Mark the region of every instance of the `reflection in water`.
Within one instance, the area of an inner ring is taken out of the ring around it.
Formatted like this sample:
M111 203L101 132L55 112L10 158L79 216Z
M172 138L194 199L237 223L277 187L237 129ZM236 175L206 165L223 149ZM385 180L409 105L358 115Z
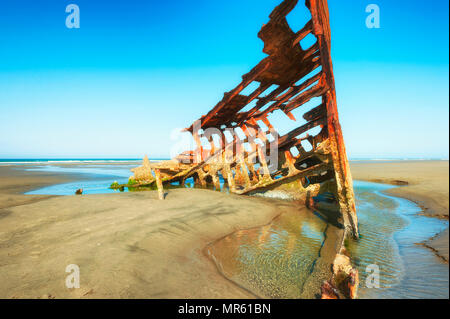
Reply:
M448 226L448 222L418 215L421 211L419 207L410 201L385 195L380 192L394 186L355 181L355 190L361 239L357 242L348 241L348 247L360 275L360 298L449 298L448 273L448 266L444 264L429 250L417 245L433 236ZM284 213L267 226L236 232L215 243L209 247L209 253L225 276L258 295L275 298L298 298L318 256L323 243L326 224L307 209L300 209L296 212ZM108 188L113 179L125 184L133 165L103 165L98 164L65 167L53 166L36 167L30 170L85 174L86 180L49 186L26 194L73 195L76 189L83 188L85 194L117 192ZM366 289L366 266L376 263L380 269L380 289Z
M422 210L412 202L403 199L385 195L380 192L393 187L393 186L357 181L355 185L359 224L361 237L358 242L349 242L349 250L360 273L360 298L449 298L448 273L448 266L444 264L429 250L415 244L425 241L447 227L448 223L434 218L417 215ZM380 289L370 289L366 287L366 267L371 264L379 265L380 272Z
M348 249L360 274L359 298L449 298L448 273L448 266L444 264L429 250L415 244L425 241L448 226L448 222L418 215L421 211L419 207L410 201L385 195L380 192L395 186L355 181L355 190L361 238L357 242L351 241L347 242ZM248 230L240 230L212 244L208 249L209 254L226 277L262 297L277 298L298 298L320 252L324 239L326 224L307 209L302 209L297 212L284 213L278 217L269 225ZM373 264L378 265L380 270L380 289L366 288L366 267Z
M324 232L327 224L304 207L297 211L284 213L276 218L268 225L247 230L240 230L214 243L208 247L208 252L224 275L233 281L260 296L271 298L298 298L303 290L303 286L314 266L314 262L319 255L324 239Z
M132 175L130 169L136 167L136 165L106 165L97 164L95 165L83 165L61 166L51 165L34 167L27 170L32 171L39 171L57 173L64 173L79 174L84 178L80 178L81 180L68 183L51 185L46 187L31 191L26 193L28 195L74 195L76 189L83 188L83 194L98 194L119 192L118 190L114 190L109 188L113 181L118 181L119 184L127 183L129 175Z

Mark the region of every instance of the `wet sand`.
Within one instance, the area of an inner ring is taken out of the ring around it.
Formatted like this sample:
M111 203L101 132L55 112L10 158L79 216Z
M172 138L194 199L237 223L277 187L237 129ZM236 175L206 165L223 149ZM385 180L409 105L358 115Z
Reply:
M294 203L264 198L251 198L197 189L180 189L168 190L166 201L158 201L156 192L148 192L71 196L22 195L23 192L57 183L64 183L83 178L75 174L59 174L15 169L11 166L0 166L0 281L0 297L5 298L212 298L255 298L254 294L229 281L218 271L216 265L205 255L205 248L210 243L241 229L248 229L268 224L281 213L299 209ZM448 162L402 162L398 163L351 163L354 179L396 184L400 181L407 181L409 186L392 189L388 193L415 201L425 208L425 214L448 219ZM79 264L81 275L81 289L69 289L65 287L66 267L70 264ZM424 243L448 260L448 228L447 231ZM322 252L329 256L335 248L329 239ZM317 285L313 282L307 282L312 294ZM318 269L325 269L329 262L324 260Z
M385 191L390 195L400 197L410 200L418 204L423 210L423 215L445 219L448 219L449 213L449 161L401 161L397 162L350 162L353 179L396 185L404 185ZM447 228L444 232L425 242L421 243L435 251L438 256L448 262L449 248L449 236Z
M35 171L27 171L23 168L33 167L28 165L18 166L9 165L11 166L0 166L0 210L5 208L28 204L52 197L53 196L41 195L36 195L24 196L23 193L34 189L56 184L69 182L83 177L73 174L58 174Z
M73 196L40 196L20 195L20 192L57 182L64 182L76 177L67 175L57 175L35 172L22 172L0 166L0 282L0 298L255 298L253 294L237 286L221 275L204 250L208 243L240 229L246 229L266 224L281 213L298 209L293 203L271 199L246 197L196 189L175 189L167 191L166 201L158 201L156 192L142 192ZM81 289L69 289L65 287L66 267L69 263L80 266Z
M250 290L260 298L291 299L311 299L320 298L320 285L331 277L330 266L336 258L336 252L340 250L343 240L344 231L333 226L317 216L309 209L299 207L298 210L287 211L273 219L268 225L238 231L213 242L206 247L206 252L216 264L220 272L226 277L240 286Z

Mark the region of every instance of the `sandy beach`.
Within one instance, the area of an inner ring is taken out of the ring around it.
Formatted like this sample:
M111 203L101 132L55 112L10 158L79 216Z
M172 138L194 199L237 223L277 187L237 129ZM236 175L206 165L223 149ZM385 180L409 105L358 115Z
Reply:
M411 161L383 162L350 162L353 179L397 185L401 186L388 190L389 195L405 198L418 204L423 210L423 215L444 219L448 219L449 213L449 161ZM436 252L441 257L448 262L449 248L449 234L447 228L444 232L424 243L417 244L423 244Z
M14 166L0 166L0 209L26 204L45 199L51 196L39 196L41 195L24 196L23 193L28 191L34 189L60 183L64 183L76 179L76 177L65 174L58 174L42 172L28 172L21 168L17 168Z
M49 172L28 171L12 166L0 166L0 298L254 298L258 296L225 278L206 254L205 249L209 244L236 231L265 225L284 212L299 211L303 209L294 202L234 195L198 189L169 189L165 201L158 200L156 192L140 192L70 196L22 195L27 191L41 187L86 178L75 174L57 174ZM396 184L409 184L389 191L392 195L404 197L420 204L428 215L448 219L448 162L351 163L354 179ZM306 297L314 298L319 282L331 274L328 268L334 256L335 245L329 239L325 244L317 271L309 281ZM448 261L448 229L424 244ZM65 287L66 267L69 263L80 266L81 289L69 289ZM330 232L327 236L332 239L334 233Z
M20 195L19 193L34 187L70 180L73 176L64 175L57 177L36 172L23 173L8 167L0 167L1 192L0 223L0 298L256 298L253 294L232 283L220 274L214 264L205 254L204 249L208 243L238 230L266 224L279 214L289 210L299 210L298 206L290 202L260 198L252 198L196 189L174 189L167 192L166 201L158 200L156 192L142 192L75 196L40 196ZM67 289L65 285L66 266L70 264L76 264L80 267L81 289Z

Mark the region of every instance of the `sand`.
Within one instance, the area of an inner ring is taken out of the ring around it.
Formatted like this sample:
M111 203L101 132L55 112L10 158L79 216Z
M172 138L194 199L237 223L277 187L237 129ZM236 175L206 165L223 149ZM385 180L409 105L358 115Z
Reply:
M272 199L232 195L206 190L178 189L168 190L166 200L158 201L156 192L144 192L71 196L56 196L22 195L25 191L57 183L67 182L81 178L76 175L35 172L27 172L10 167L0 166L0 283L0 298L256 298L254 294L234 284L221 275L214 264L206 255L204 249L210 243L239 229L246 229L267 224L278 214L299 208L295 203ZM414 162L384 163L351 163L354 179L389 183L408 182L409 186L389 190L392 195L404 197L420 204L427 215L448 218L448 162ZM424 243L448 260L448 234L448 230ZM68 289L65 285L66 267L73 263L80 267L80 289ZM329 265L329 261L323 259L324 268ZM337 247L330 247L326 255ZM333 246L331 241L326 241L327 246ZM311 292L315 287L315 283L311 283Z
M64 174L57 174L35 171L27 171L23 168L28 168L28 166L23 166L19 167L13 166L0 166L0 217L2 213L1 210L6 208L33 203L45 199L51 198L53 196L39 195L30 195L24 196L22 193L35 189L59 183L63 183L71 181L79 177L79 176Z
M9 197L9 202L0 209L0 298L255 298L253 294L232 283L222 276L203 250L207 244L234 231L266 224L283 211L300 208L292 203L278 200L246 197L196 189L175 189L167 191L166 201L157 200L157 192L143 192L72 196L39 197L13 194L20 190L19 181L10 181L13 191L8 191L8 180L16 173L2 167L0 174L2 199ZM69 289L65 286L66 266L74 263L80 267L80 289ZM27 186L50 182L51 176L37 175L32 172L28 181L25 176L19 177ZM61 176L65 180L71 177Z
M448 219L449 213L449 161L400 161L398 162L351 162L351 168L352 174L354 179L398 185L407 182L406 186L397 187L387 191L388 194L408 199L418 204L423 210L423 215L444 219ZM434 250L439 256L448 262L449 248L449 234L448 229L423 244Z

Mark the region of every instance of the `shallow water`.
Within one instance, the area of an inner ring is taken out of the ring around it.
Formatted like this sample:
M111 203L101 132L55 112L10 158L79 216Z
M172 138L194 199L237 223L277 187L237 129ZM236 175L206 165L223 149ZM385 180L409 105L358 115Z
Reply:
M449 223L432 218L416 215L421 212L419 207L410 201L385 195L380 192L395 186L355 181L355 191L361 236L358 242L348 242L348 248L360 273L360 298L449 298L448 279L448 266L440 261L432 251L416 244L424 241L444 229ZM260 296L275 298L298 298L318 256L324 239L325 223L305 208L297 213L283 213L269 225L236 232L218 241L209 247L208 252L222 273L229 279ZM380 288L367 288L366 279L373 272L366 272L366 267L376 264L380 271Z
M137 165L108 165L94 164L96 165L64 166L49 165L35 167L27 169L29 171L39 171L57 173L81 174L83 178L78 181L61 184L57 184L31 191L25 194L52 195L73 195L77 189L82 188L83 190L83 194L88 194L111 193L118 192L118 190L113 190L109 188L112 182L116 181L120 184L128 182L128 179L133 173L129 170Z
M448 222L419 215L421 209L411 201L386 195L381 192L395 186L356 181L354 186L357 203L358 215L361 238L356 242L349 242L349 250L360 273L360 298L449 298L449 280L448 265L444 264L432 251L416 244L426 240L448 227ZM367 288L366 278L373 272L366 272L366 266L376 264L380 271L380 288Z
M358 181L354 182L361 239L357 242L349 241L348 247L360 274L359 298L449 298L449 280L448 265L444 264L432 251L416 244L425 241L446 228L449 222L418 215L422 210L411 201L386 195L381 192L395 186ZM307 209L300 209L295 213L285 213L278 217L269 225L233 233L209 247L209 252L223 274L240 285L261 296L277 298L298 298L323 244L326 224L319 218ZM137 165L96 165L64 166L50 165L34 167L28 170L35 170L59 173L73 173L82 174L84 179L76 182L54 185L29 192L26 194L73 195L76 189L83 188L83 194L110 193L119 191L108 189L112 182L126 183L131 174L130 169ZM370 273L366 272L366 266L377 264L380 271L380 288L367 288L366 279Z
M84 194L96 194L115 193L120 191L116 189L110 189L111 184L116 181L119 184L127 184L129 177L134 174L129 170L138 166L135 164L114 165L104 164L93 164L91 165L77 165L69 166L47 165L37 166L36 167L24 169L28 171L38 171L56 173L80 174L81 178L77 181L68 183L57 184L30 191L24 194L33 195L74 195L76 190L82 188ZM186 187L190 188L194 187L194 180L192 177L187 179L185 185L180 187ZM228 192L224 179L220 176L221 191ZM176 188L181 186L176 182L171 185L166 185L165 188ZM129 191L127 187L122 190L125 192Z
M268 225L251 229L238 231L214 243L208 247L208 253L225 276L236 283L259 296L271 298L299 298L303 290L303 286L314 266L314 261L318 258L324 239L324 234L327 224L306 208L302 208L297 211L284 213L277 217Z

